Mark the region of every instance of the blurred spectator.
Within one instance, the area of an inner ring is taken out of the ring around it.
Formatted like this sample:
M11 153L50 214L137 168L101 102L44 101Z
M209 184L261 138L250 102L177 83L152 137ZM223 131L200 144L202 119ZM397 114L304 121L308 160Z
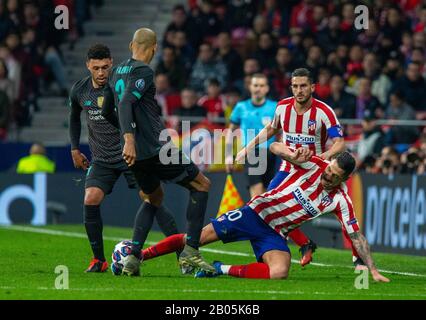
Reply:
M201 97L197 104L203 107L207 110L207 114L209 118L219 117L223 117L223 114L225 106L225 98L221 93L220 82L214 78L209 80L207 87L207 94Z
M12 22L15 28L19 28L22 24L23 20L23 12L21 4L19 0L5 0L7 15L8 13L8 17Z
M342 32L342 39L343 43L348 44L352 44L356 43L357 36L357 32L354 27L355 15L355 5L351 2L347 2L342 5L341 9L341 13L342 19L340 24L340 28Z
M386 22L382 30L384 36L391 41L390 50L397 50L401 44L402 35L404 31L408 30L408 27L404 20L404 15L398 7L394 6L387 10Z
M269 79L269 83L272 83L271 90L271 94L275 100L279 100L283 98L288 97L290 94L291 74L294 69L293 59L291 51L286 47L280 47L277 51L275 58L275 63L272 69L269 69L265 71Z
M399 54L395 51L393 51L389 56L389 57L386 61L385 65L383 69L383 73L389 78L392 84L394 83L396 79L403 77L404 73L404 72Z
M371 90L371 80L367 78L361 78L359 81L359 90L358 94L356 98L356 110L355 117L362 120L365 110L368 110L373 113L380 118L383 111L381 107L380 103L377 98L372 95Z
M190 78L190 85L198 94L202 94L206 90L209 79L215 78L219 81L221 88L225 88L227 81L228 73L226 68L223 62L214 58L213 51L211 45L207 43L203 43L200 47L198 58L195 64L194 64Z
M401 154L401 168L400 172L402 173L409 174L423 174L424 172L424 162L425 156L421 150L415 147L410 147L407 151Z
M201 34L202 38L206 41L208 41L210 37L216 36L222 29L220 21L217 15L214 10L211 0L200 0L199 5L191 10L191 15L196 25L197 32Z
M229 73L229 83L232 85L237 80L242 78L243 73L242 60L240 55L232 46L232 41L230 33L223 31L217 37L217 42L216 40L217 48L217 56L220 60L224 62Z
M262 32L259 37L257 44L257 48L253 55L259 62L262 70L269 69L273 67L276 53L276 48L274 43L274 39L272 38L271 34L267 32Z
M413 46L413 40L412 33L408 31L405 31L402 35L401 45L399 48L399 50L404 57L404 61L407 63L408 62L412 52Z
M324 51L328 54L336 50L338 46L342 41L342 34L340 28L340 17L337 15L333 15L329 17L327 25L323 29L319 31L317 35L317 39L318 43Z
M161 59L156 68L155 73L157 74L161 73L166 74L169 80L171 87L176 90L181 90L185 85L187 77L186 71L182 65L176 59L176 55L175 51L173 47L163 47Z
M350 119L355 118L356 112L356 97L349 93L344 90L345 84L343 78L339 75L335 75L331 78L330 85L330 95L326 102L328 104L332 107L336 114L337 118Z
M313 0L302 0L298 5L294 7L291 14L290 23L290 28L295 29L301 30L308 29L313 29L315 23L313 17Z
M282 34L284 21L283 16L284 11L279 6L280 1L274 0L264 0L263 3L263 8L260 9L261 14L265 17L268 22L269 20L270 28L272 33L275 37L279 37Z
M310 71L315 82L317 82L320 68L324 65L325 62L324 57L322 53L322 49L318 46L317 45L314 45L310 46L305 64L306 68L308 68Z
M202 35L197 28L192 18L187 14L183 5L177 5L173 8L172 15L172 20L167 27L164 34L166 35L170 32L181 31L186 34L186 38L192 46L192 47L196 48L201 44Z
M174 115L179 117L178 122L175 126L180 132L181 128L181 121L188 120L186 121L191 121L191 126L197 125L200 122L207 116L207 110L199 105L197 103L197 96L195 91L191 88L184 88L181 93L181 106L174 110ZM197 117L201 119L191 119L191 117Z
M226 14L226 18L225 20L229 22L229 27L233 30L237 28L246 29L252 26L254 17L256 13L256 9L257 1L255 0L243 0L245 1L237 0L229 1L228 0L228 4Z
M337 47L337 48L335 52L334 51L329 53L327 57L327 68L329 68L333 75L334 74L344 75L346 71L346 67L348 59L348 47L342 44Z
M8 77L8 69L6 65L4 60L0 58L0 90L4 92L7 96L10 103L14 102L16 98L15 92L15 88L13 82Z
M380 173L388 175L391 174L395 174L400 173L401 168L400 165L400 157L396 149L390 146L386 146L381 150L381 154L379 158L377 159L376 163L376 167L379 171Z
M190 71L195 61L195 52L193 47L187 42L187 38L186 34L182 31L179 30L173 33L173 40L171 43L175 49L176 59L178 63L183 65L187 73Z
M330 83L330 79L331 75L329 70L325 68L321 68L319 72L317 84L316 82L315 86L315 96L322 100L324 100L328 99L331 93Z
M254 19L252 28L248 30L248 31L245 38L245 56L249 56L252 55L255 51L257 47L258 40L261 34L265 32L270 32L269 26L266 17L265 17L261 15L257 15Z
M362 62L364 54L362 47L360 45L356 44L351 47L349 51L349 61L346 66L346 69L345 78L350 86L353 86L354 82L362 73Z
M374 113L369 110L365 110L362 121L362 133L361 138L358 144L357 154L360 161L363 162L367 161L366 165L370 166L369 160L372 159L368 157L374 157L380 154L381 150L385 147L384 138L384 134L380 127L377 124L377 118Z
M409 104L405 103L403 93L399 91L394 91L390 96L390 102L385 112L385 118L391 120L415 120L416 116L415 112ZM387 144L410 144L416 141L418 137L418 130L416 126L408 126L392 125L391 121L389 130L387 133Z
M13 21L10 17L7 10L6 5L7 0L0 0L0 42L4 42L3 41L7 35L8 34L13 30L14 30L16 26Z
M230 87L225 94L225 100L224 115L226 123L226 126L228 126L230 122L230 117L233 110L235 106L241 99L241 94L237 87Z
M371 79L371 92L379 101L383 105L385 105L387 101L389 92L391 88L391 82L387 76L381 72L380 66L378 62L375 54L371 52L366 54L363 59L362 64L362 71L361 76ZM354 83L355 91L359 85L359 81Z
M16 171L19 174L32 174L40 172L50 173L54 173L56 166L54 162L49 159L46 155L46 150L44 146L40 143L34 143L30 149L29 156L24 157L19 160Z
M5 63L7 70L7 77L11 80L13 87L13 101L17 100L19 96L21 81L21 66L13 56L9 48L5 45L0 44L0 59Z
M8 126L9 126L9 122L11 111L11 106L12 106L8 96L4 91L0 89L0 141L4 140L6 138Z
M426 111L426 81L422 77L420 68L422 67L416 62L411 62L408 66L406 72L404 76L396 80L391 90L392 93L397 90L401 91L405 98L406 102L410 105L417 111Z
M417 10L417 21L414 27L413 26L413 31L417 33L425 32L426 28L426 6L424 3L423 6Z
M380 34L380 30L376 20L372 19L368 19L368 28L362 33L358 35L358 43L362 45L362 47L367 48L373 51L373 52L378 50L379 46Z
M245 60L244 61L243 66L243 70L244 74L242 79L238 80L235 85L240 91L243 99L247 99L250 97L249 86L249 85L251 81L251 76L256 73L260 72L260 70L261 70L259 61L255 58L253 57L249 57Z
M156 93L155 97L157 101L161 108L163 116L167 116L173 113L176 108L180 105L180 98L179 94L174 93L174 90L170 86L169 79L166 74L158 73L155 77L155 81Z

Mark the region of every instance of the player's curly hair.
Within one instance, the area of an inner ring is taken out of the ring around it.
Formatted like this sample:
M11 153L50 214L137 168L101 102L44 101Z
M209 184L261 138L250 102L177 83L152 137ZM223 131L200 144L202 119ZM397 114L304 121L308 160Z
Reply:
M336 156L336 160L339 167L340 168L345 171L345 176L346 178L350 176L351 174L355 169L356 165L356 161L352 154L347 151L344 151Z
M99 60L104 59L111 58L111 55L110 50L107 46L103 44L98 43L96 44L91 46L88 51L87 54L87 60L94 59Z

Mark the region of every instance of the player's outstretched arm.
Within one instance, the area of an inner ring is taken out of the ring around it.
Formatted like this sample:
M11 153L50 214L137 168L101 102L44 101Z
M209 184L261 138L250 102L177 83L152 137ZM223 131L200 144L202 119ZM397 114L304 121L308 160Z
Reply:
M314 153L310 150L306 148L299 148L295 150L292 149L286 146L284 143L275 142L271 144L270 149L271 152L285 160L286 160L296 165L300 165L310 160L313 154Z
M367 240L361 232L357 231L358 232L350 233L350 237L354 246L360 257L364 262L369 269L372 276L375 281L382 282L389 282L390 280L379 273L375 265L371 255L369 246Z
M269 123L261 130L257 136L248 143L246 147L245 147L239 152L238 153L235 159L236 162L242 161L245 158L248 153L258 145L268 140L273 136L279 132L279 129L276 129L272 127L271 123Z

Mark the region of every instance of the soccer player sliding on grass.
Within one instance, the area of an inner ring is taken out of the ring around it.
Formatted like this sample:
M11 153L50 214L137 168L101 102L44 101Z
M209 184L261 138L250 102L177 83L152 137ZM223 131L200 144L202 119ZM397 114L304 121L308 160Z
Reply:
M387 278L380 274L374 264L366 238L360 232L351 201L348 195L345 181L349 178L355 167L355 160L349 152L344 152L340 154L331 162L312 155L312 151L303 147L296 150L288 148L285 144L275 142L270 147L271 151L286 160L294 164L294 168L282 183L273 189L253 198L243 207L238 210L231 211L219 217L203 228L200 241L201 245L205 245L220 240L225 243L243 240L250 240L255 255L258 262L245 265L225 265L220 262L214 262L216 273L209 273L202 271L196 272L196 277L206 277L227 274L235 277L265 279L287 279L291 261L291 257L286 238L287 234L305 222L327 213L334 213L348 233L355 248L369 269L375 281L390 282ZM145 260L181 249L185 243L185 235L181 234L171 236L142 251Z

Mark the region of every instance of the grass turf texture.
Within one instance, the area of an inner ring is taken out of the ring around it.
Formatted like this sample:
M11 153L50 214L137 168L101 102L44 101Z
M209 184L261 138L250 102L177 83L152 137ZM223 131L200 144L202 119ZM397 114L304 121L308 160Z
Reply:
M110 270L103 274L89 274L83 273L91 258L91 252L82 226L66 225L38 228L30 227L30 231L26 231L0 227L0 246L1 250L0 267L0 299L133 299L172 300L241 299L285 299L426 299L426 258L392 254L372 253L380 269L397 272L397 274L387 272L383 274L391 279L390 283L376 283L369 276L369 289L359 290L354 287L355 278L360 274L355 274L351 264L351 252L347 250L339 250L319 248L314 256L314 262L327 265L309 265L303 269L298 263L292 263L289 280L260 280L242 279L225 276L209 279L198 279L185 275L181 275L177 266L176 255L172 254L144 262L141 269L142 277L113 276ZM228 252L219 252L203 251L203 256L210 261L220 260L228 264L245 264L255 261L248 242L225 244L218 242L204 247ZM106 257L110 264L110 253L119 239L128 239L132 230L124 228L104 227ZM55 290L55 267L62 264L69 268L69 290ZM35 230L53 230L69 233L66 235L59 235L31 232ZM157 241L163 238L161 233L151 232L148 241ZM294 260L300 258L297 248L291 245ZM238 256L229 252L238 252L247 254ZM401 273L412 273L418 275L405 275Z

